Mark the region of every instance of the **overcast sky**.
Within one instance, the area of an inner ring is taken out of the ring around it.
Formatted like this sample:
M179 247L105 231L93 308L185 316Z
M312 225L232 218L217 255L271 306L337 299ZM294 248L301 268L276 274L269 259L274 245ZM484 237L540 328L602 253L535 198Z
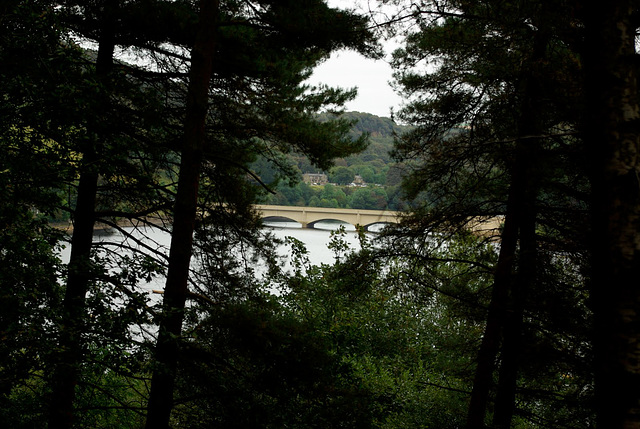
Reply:
M341 51L333 54L331 58L317 67L309 82L313 84L321 83L336 87L349 88L358 87L358 98L346 104L346 110L372 113L379 116L390 117L390 107L397 111L401 100L399 96L394 93L389 84L392 72L388 63L381 60L377 61L366 59L354 52L348 51Z
M354 101L347 103L346 110L372 113L379 116L389 117L391 107L396 112L401 103L401 98L393 92L389 84L392 78L392 70L388 63L382 59L377 61L366 59L353 51L340 51L333 54L331 58L317 67L308 83L315 84L321 83L336 87L349 88L358 87L358 96ZM334 7L349 8L353 9L355 4L364 0L329 0L329 4Z

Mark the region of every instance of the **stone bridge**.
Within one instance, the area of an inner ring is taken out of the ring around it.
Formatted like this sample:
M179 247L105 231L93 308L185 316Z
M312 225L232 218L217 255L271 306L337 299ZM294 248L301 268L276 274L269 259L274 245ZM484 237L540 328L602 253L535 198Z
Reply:
M283 218L301 223L302 228L313 228L314 223L325 220L337 220L357 226L359 225L363 227L367 230L371 225L383 223L399 223L400 212L384 210L369 210L313 207L279 206L269 205L256 205L255 208L262 216L266 220L274 218Z

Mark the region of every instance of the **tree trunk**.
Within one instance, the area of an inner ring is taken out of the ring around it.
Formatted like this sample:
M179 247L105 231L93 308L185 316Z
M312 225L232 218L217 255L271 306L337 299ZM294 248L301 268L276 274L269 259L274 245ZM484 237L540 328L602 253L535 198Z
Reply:
M90 256L95 218L95 208L98 174L91 162L96 158L87 151L83 155L83 171L80 176L78 188L77 205L74 214L74 228L71 243L71 252L68 270L68 277L64 299L59 344L60 352L56 359L56 365L52 379L52 394L50 406L49 428L71 428L73 423L73 410L74 394L79 375L79 365L82 361L82 346L81 337L83 330L83 322L85 311L85 299L91 277L91 260Z
M524 70L522 82L524 86L518 133L521 137L516 144L516 164L514 178L515 188L519 195L516 201L516 208L519 232L519 242L517 270L510 294L506 315L500 366L493 420L493 427L497 429L510 429L515 407L518 373L522 347L522 339L524 324L524 313L527 297L536 277L537 245L536 232L539 162L542 143L539 138L531 137L542 134L541 113L544 108L541 101L543 93L539 76L544 72L539 68L545 59L549 37L542 29L536 32L531 58Z
M536 222L535 195L524 197L519 238L520 248L518 254L518 268L507 305L507 310L505 315L499 374L494 410L493 425L494 429L507 429L511 427L511 422L515 409L516 392L520 358L522 349L522 339L524 323L524 311L528 292L535 277L536 247L535 226Z
M201 0L200 6L198 35L191 54L191 65L187 98L187 107L177 194L173 219L173 228L166 284L164 293L163 310L155 352L155 366L153 374L147 412L146 429L159 429L168 428L173 401L173 394L179 351L179 344L182 328L188 285L189 272L199 187L199 176L205 139L205 126L208 107L208 96L216 39L216 22L219 10L219 0Z
M598 428L640 428L640 270L640 125L636 65L632 60L635 54L634 30L630 18L638 2L616 1L593 3L584 1L586 19L585 68L588 109L585 138L590 159L592 191L592 235L590 245L592 260L591 301L594 314L594 360L596 423Z
M467 418L467 429L481 429L485 427L484 421L491 388L496 359L500 346L510 285L517 244L518 232L518 222L513 211L514 201L517 197L513 185L510 189L504 227L501 237L501 244L499 256L494 276L494 283L483 337L476 361L477 363Z
M79 368L83 358L83 348L81 336L84 331L84 324L86 296L92 275L91 252L95 219L95 208L99 176L98 165L98 150L100 135L88 142L83 154L79 180L69 263L67 283L64 297L60 330L59 347L60 351L56 357L54 372L52 376L52 389L49 413L48 428L71 428L73 424L73 406L76 386L79 378ZM96 68L98 79L105 82L113 64L115 21L115 10L117 6L117 0L107 2L102 20L99 47Z
M483 428L497 355L501 349L501 359L493 422L494 428L509 428L515 408L515 397L521 341L525 300L529 288L535 276L536 246L535 230L536 218L537 181L535 177L540 143L537 138L525 137L540 134L539 118L541 106L539 100L541 92L536 75L538 62L544 59L548 37L538 31L528 66L523 67L522 80L522 102L518 127L518 135L523 136L516 141L515 158L509 191L504 229L501 238L501 248L494 278L494 285L484 334L478 357L467 422L467 429ZM513 269L517 257L517 267Z

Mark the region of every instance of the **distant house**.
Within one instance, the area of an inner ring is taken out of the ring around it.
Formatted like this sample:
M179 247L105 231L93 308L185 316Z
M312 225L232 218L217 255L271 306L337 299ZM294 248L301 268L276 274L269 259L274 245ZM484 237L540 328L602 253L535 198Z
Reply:
M303 181L308 184L319 185L324 185L328 183L328 178L326 174L322 173L304 173L303 176Z
M352 184L356 186L366 186L366 183L360 175L355 175L354 179Z

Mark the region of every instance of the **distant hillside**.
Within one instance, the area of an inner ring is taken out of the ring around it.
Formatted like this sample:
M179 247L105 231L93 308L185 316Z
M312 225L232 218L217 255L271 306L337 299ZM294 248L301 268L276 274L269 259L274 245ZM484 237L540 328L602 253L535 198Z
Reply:
M370 143L367 149L360 153L351 156L343 160L336 160L336 166L356 166L374 162L376 170L392 162L389 153L393 148L394 136L407 131L411 128L395 124L390 118L380 117L369 113L355 112L346 112L340 117L350 120L356 120L351 132L354 139L365 133L370 134ZM329 115L321 115L320 119L326 119Z
M393 137L394 133L399 134L410 129L410 127L395 124L389 117L381 117L368 113L358 112L352 111L354 112L346 112L339 117L357 121L352 128L352 133L356 137L363 133L367 132L373 137ZM322 114L318 117L321 121L326 120L330 117L328 114Z
M367 131L373 137L393 137L394 133L399 134L409 129L409 127L395 124L390 118L377 116L369 113L355 112L346 112L341 117L351 120L354 119L358 121L353 128L354 135L358 135Z
M281 183L277 188L277 193L266 197L265 203L281 205L311 206L366 209L385 209L400 210L405 206L401 199L399 187L401 176L390 155L394 142L394 136L409 131L409 127L397 125L390 119L367 113L355 112L346 112L341 117L355 122L351 131L353 139L364 133L369 133L369 145L363 152L344 158L335 159L335 167L325 173L332 184L345 183L354 180L356 175L367 184L367 188L331 185L321 186L310 186L302 181L293 187L289 187L286 183ZM292 165L299 171L301 180L303 173L322 173L302 154L290 154L288 158ZM256 162L254 169L267 184L276 176L272 166L263 162ZM319 117L320 121L329 119L329 115L325 114Z
M369 146L363 151L345 158L335 159L335 168L329 171L325 171L330 177L337 168L345 167L349 169L352 174L361 176L367 184L394 185L398 183L397 175L392 173L392 177L388 177L389 170L392 169L393 163L390 154L394 144L394 136L409 131L409 127L395 124L390 118L380 117L369 113L353 112L346 112L341 117L355 122L350 133L354 139L358 137L363 133L369 133ZM305 155L299 154L290 154L288 158L291 164L297 167L301 175L305 173L321 173L316 166L312 165ZM270 183L276 174L271 165L260 159L254 166L255 170L266 183ZM319 120L329 120L330 116L326 113L319 116Z

